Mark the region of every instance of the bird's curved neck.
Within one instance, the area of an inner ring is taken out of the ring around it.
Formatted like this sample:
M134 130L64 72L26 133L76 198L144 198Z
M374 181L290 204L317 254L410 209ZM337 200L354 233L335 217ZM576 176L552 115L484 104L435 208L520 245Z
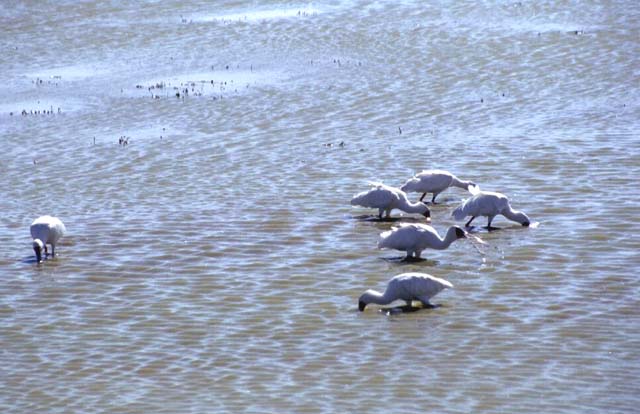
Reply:
M467 190L471 183L470 181L463 181L454 176L452 178L451 186L453 186Z
M412 203L412 202L407 199L406 196L401 198L402 210L403 210L408 213L421 213L419 214L425 213L427 208L426 207L423 203L419 202Z
M379 305L386 305L392 302L395 298L391 298L387 291L383 294L377 291L369 289L361 297L360 301L364 302L368 304L371 303Z
M457 240L456 229L452 226L447 232L444 238L437 237L437 242L433 247L433 248L441 250L448 248L450 244Z
M509 205L501 214L509 220L517 222L521 224L528 222L528 218L523 212L515 210Z

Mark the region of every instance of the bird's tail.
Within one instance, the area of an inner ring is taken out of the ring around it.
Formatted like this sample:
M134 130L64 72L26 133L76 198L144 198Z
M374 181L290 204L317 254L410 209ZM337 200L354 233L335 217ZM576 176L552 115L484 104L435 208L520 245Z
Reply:
M463 202L463 204L459 206L452 212L451 216L453 216L455 220L459 221L464 219L467 215L465 211L465 205Z
M433 277L431 278L444 286L444 288L454 288L454 285L450 282L447 280L441 278Z
M371 181L367 181L367 184L372 187L378 188L382 188L387 186L381 182Z
M392 233L392 230L388 230L380 234L377 245L378 249L382 249L388 247L387 242L389 238L389 237Z
M405 182L400 188L402 191L407 193L410 192L416 191L416 185L420 182L418 178L413 177Z
M367 191L365 191L357 194L353 196L350 202L351 206L361 206L366 205L365 203L365 199L371 190ZM377 182L368 181L367 183L371 186L376 188L380 188L384 187L384 184Z
M362 192L364 193L359 193L353 196L350 202L351 205L354 206L358 206L362 205L364 197L366 196L366 192Z

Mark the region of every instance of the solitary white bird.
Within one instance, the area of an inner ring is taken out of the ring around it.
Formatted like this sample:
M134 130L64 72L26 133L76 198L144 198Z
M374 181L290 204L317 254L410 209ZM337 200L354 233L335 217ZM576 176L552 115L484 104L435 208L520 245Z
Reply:
M351 206L361 206L371 208L377 208L379 213L379 218L382 219L383 211L389 219L391 210L395 208L403 211L407 213L418 213L424 215L430 221L430 211L427 205L421 202L412 203L408 199L406 193L398 188L387 186L381 183L370 183L373 187L368 191L362 192L354 196L351 201Z
M419 201L423 200L427 193L433 193L432 202L435 205L435 200L438 195L447 188L452 186L461 188L471 192L473 187L477 187L477 185L471 181L463 181L447 171L441 170L424 170L405 182L405 183L400 189L405 192L422 192L423 194Z
M494 217L499 214L512 221L517 222L524 226L530 226L530 218L523 212L514 210L511 206L509 200L505 195L495 192L481 191L476 194L464 202L452 212L452 216L457 220L462 220L468 216L472 217L464 226L469 227L472 221L478 216L488 216L487 229L491 230L496 228L490 226Z
M452 284L446 280L429 275L430 274L412 272L397 275L390 279L383 294L371 289L362 294L359 299L359 310L364 311L365 307L371 303L381 305L386 305L396 300L404 300L410 308L414 300L419 301L426 307L434 307L429 300L445 288L453 288Z
M38 263L42 262L42 251L44 248L45 258L48 253L47 244L51 244L51 254L53 258L55 255L55 248L56 244L66 231L64 224L58 218L47 215L35 219L29 228L33 239L33 247Z
M442 250L448 248L451 243L458 239L467 237L467 233L461 228L457 226L451 226L448 230L444 238L441 238L435 229L429 225L418 223L404 223L380 234L380 238L378 244L378 249L389 248L406 252L406 259L414 258L419 259L423 250L427 248Z

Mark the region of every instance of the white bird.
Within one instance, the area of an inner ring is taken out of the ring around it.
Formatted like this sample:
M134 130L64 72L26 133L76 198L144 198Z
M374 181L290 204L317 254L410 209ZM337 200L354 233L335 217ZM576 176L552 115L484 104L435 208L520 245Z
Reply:
M472 221L478 216L484 216L488 217L487 230L496 229L490 225L494 217L499 214L512 221L517 222L524 226L530 226L530 218L523 212L514 210L511 206L508 198L501 193L485 191L481 191L476 194L464 202L452 212L452 216L457 220L462 220L471 215L471 219L464 226L469 227Z
M51 254L53 258L55 255L55 248L56 244L66 231L64 224L58 218L47 215L45 215L34 220L30 227L31 235L33 239L33 247L38 263L42 262L42 251L44 248L45 258L48 253L47 244L51 244Z
M412 203L408 199L406 193L399 189L394 187L387 186L381 183L370 183L373 187L368 191L362 192L354 196L351 201L351 206L361 206L371 208L377 208L379 213L379 218L382 219L383 212L389 219L391 210L395 208L403 211L407 213L418 213L424 215L430 221L430 211L427 205L421 202Z
M412 272L397 275L390 279L383 294L371 289L362 294L359 299L359 310L364 311L365 307L371 303L381 305L386 305L396 300L404 300L410 308L414 300L419 301L426 307L434 307L429 300L445 288L453 288L452 284L446 280L429 275L430 274Z
M404 223L380 234L380 238L377 245L379 249L387 248L404 251L406 252L406 259L414 258L419 259L423 250L427 248L442 250L448 248L451 243L458 239L467 237L467 233L461 228L457 226L451 226L448 230L444 238L441 238L435 229L429 225L418 223Z
M400 189L405 192L422 192L423 194L419 201L423 200L427 193L433 193L432 202L435 205L435 200L438 195L447 188L452 186L464 189L471 192L473 188L478 186L471 181L463 181L447 171L441 170L424 170L405 182L405 183Z

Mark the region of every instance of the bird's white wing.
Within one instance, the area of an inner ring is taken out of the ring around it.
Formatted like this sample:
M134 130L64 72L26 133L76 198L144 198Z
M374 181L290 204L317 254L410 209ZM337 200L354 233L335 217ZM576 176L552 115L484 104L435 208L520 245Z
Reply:
M412 246L415 242L415 235L417 231L411 224L405 223L391 229L380 234L380 237L378 243L378 248L388 248L402 250Z
M406 279L407 285L415 297L428 300L446 288L453 288L452 284L446 280L422 273L410 273Z
M381 184L366 192L361 193L355 196L351 204L360 205L365 207L378 208L386 208L396 203L401 199L397 191L390 187Z

